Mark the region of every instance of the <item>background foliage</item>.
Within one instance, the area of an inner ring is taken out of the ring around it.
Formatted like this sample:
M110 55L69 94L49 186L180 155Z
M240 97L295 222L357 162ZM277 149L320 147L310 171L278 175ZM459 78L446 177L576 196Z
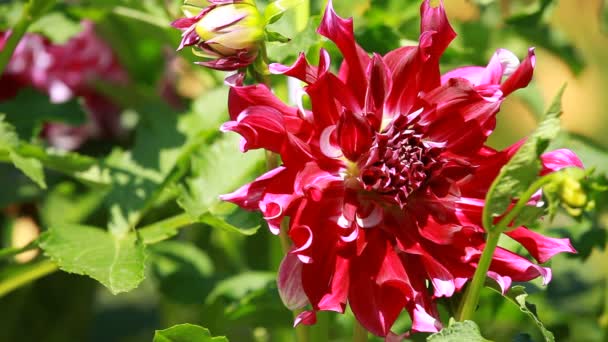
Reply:
M114 139L92 139L73 152L59 151L39 136L45 121L79 125L89 120L81 98L58 105L50 103L47 96L29 88L0 103L0 263L0 341L173 341L172 336L198 335L201 341L224 341L213 336L224 335L233 341L292 341L291 314L281 303L274 280L282 254L279 239L271 235L258 215L244 212L218 200L218 194L230 192L265 169L263 152L237 153L238 137L219 133L219 125L227 119L224 74L195 66L190 52L174 53L180 34L168 24L180 15L178 0L116 0L94 1L64 0L35 8L43 12L28 30L46 35L53 43L64 43L81 30L80 20L93 20L97 34L109 44L128 75L129 83L119 86L97 83L95 89L121 107L124 133ZM533 84L504 103L498 128L489 143L499 149L529 134L563 80L570 83L563 98L565 128L553 145L574 149L586 166L597 165L598 177L608 172L607 99L603 94L608 82L608 5L605 1L505 0L445 0L447 12L459 36L441 61L446 68L470 64L485 65L496 48L508 48L523 57L529 45L537 47L537 67ZM488 288L483 292L482 304L475 317L484 337L499 341L543 340L532 314L534 310L558 341L605 341L608 337L607 194L595 191L595 208L576 221L563 216L543 221L541 229L548 235L570 236L579 254L555 257L553 282L545 289L537 283L513 291L510 303ZM418 38L418 0L334 0L337 13L355 18L356 37L367 51L386 52ZM337 49L314 33L325 1L316 0L286 13L271 29L293 39L288 45L270 44L270 59L290 63L299 51L314 51L323 45L338 58ZM319 322L311 331L313 341L338 340L352 331L352 315L319 314ZM0 2L0 30L15 26L26 2ZM274 79L277 94L287 100L287 85ZM409 324L406 317L397 322L396 330L405 330Z

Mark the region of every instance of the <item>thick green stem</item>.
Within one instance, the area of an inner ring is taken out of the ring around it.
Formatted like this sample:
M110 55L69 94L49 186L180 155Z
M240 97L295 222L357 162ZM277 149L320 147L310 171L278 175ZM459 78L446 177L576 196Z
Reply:
M354 323L353 332L353 342L367 342L368 340L368 331L355 319Z
M48 259L45 259L34 264L25 266L22 270L18 271L9 277L0 281L0 298L14 290L31 282L50 274L58 270L58 266L52 261Z
M488 233L488 238L473 278L470 285L466 289L457 318L459 321L470 320L477 306L482 288L483 288L487 272L490 266L494 252L496 248L501 234L497 232Z
M561 172L557 172L544 176L537 180L522 194L517 202L509 212L495 225L489 224L484 227L488 233L487 240L472 280L465 292L458 311L457 318L459 321L470 320L478 304L481 291L485 282L487 273L490 267L493 255L497 247L500 236L511 224L512 222L526 206L530 199L537 191L557 177L561 176Z

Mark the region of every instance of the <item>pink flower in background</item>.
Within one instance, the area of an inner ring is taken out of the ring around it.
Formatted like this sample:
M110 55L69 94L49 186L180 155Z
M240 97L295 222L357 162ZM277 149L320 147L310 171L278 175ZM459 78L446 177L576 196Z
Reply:
M255 60L260 45L264 38L263 25L263 19L252 0L208 0L209 6L201 8L190 5L183 6L186 17L173 21L172 26L182 31L182 40L178 49L179 50L186 46L192 46L196 48L194 53L208 60L196 63L214 69L227 71L240 69L249 65Z
M338 17L329 3L318 32L333 41L342 53L344 60L337 75L331 72L329 54L322 49L318 66L310 65L302 54L292 66L271 65L271 72L296 78L304 82L312 109L284 105L265 85L242 85L242 77L232 78L229 108L232 121L225 123L222 130L242 134L241 151L260 148L280 154L284 164L222 198L246 209L261 211L273 233L278 234L283 218L289 217L289 234L294 246L284 260L279 273L279 290L286 305L292 310L310 304L312 309L299 315L295 323L313 324L318 310L343 312L348 302L359 323L376 335L387 336L398 315L405 309L412 319L412 331L434 332L441 328L434 299L451 296L471 280L485 243L485 233L481 221L485 195L500 169L520 147L519 143L501 152L484 145L493 130L502 100L512 92L527 85L531 81L535 60L533 48L521 63L510 51L499 49L486 67L465 67L440 75L439 58L455 36L442 6L433 7L425 0L421 7L421 30L419 45L399 48L382 56L374 54L370 57L354 40L352 20ZM506 291L512 283L542 277L545 283L550 281L552 271L499 246L488 273ZM559 252L575 252L568 240L546 237L521 226L506 234L522 245L538 263L543 263ZM582 166L577 157L567 150L559 150L543 155L544 174L568 166Z
M120 109L96 90L94 82L101 81L116 84L127 84L128 77L125 71L120 65L109 45L95 34L93 22L82 21L83 30L64 44L53 44L48 39L36 34L26 34L17 47L0 81L0 101L14 97L20 88L30 86L48 95L52 103L62 103L80 96L84 101L84 105L90 117L90 121L83 126L75 127L59 123L47 123L43 130L43 134L52 145L69 150L77 148L86 140L93 137L115 137L121 134L122 130L119 123Z

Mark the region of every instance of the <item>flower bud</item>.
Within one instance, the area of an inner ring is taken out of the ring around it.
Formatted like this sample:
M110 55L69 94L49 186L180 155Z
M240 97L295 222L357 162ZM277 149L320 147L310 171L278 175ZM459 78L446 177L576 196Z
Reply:
M186 18L181 18L172 23L173 26L183 31L181 44L177 50L181 50L185 46L193 46L195 54L209 60L197 63L211 68L226 71L239 69L252 63L257 56L259 47L264 38L264 20L253 0L209 0L210 5L204 8L188 5L183 8Z
M585 179L585 172L581 169L573 168L565 171L559 179L557 191L562 205L571 216L580 216L590 202L585 188L582 181Z

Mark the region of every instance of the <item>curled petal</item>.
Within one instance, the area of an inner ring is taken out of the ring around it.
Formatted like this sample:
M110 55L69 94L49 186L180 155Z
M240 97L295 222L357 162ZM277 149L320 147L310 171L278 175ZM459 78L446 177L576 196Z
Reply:
M290 252L297 255L301 262L308 264L313 261L308 250L311 246L313 241L313 236L312 231L310 227L303 225L291 227L289 231L289 235L295 246L295 249Z
M412 317L412 323L411 330L415 332L437 332L442 329L442 325L436 315L431 315L425 307L421 304L415 303L409 315Z
M573 167L584 168L582 161L578 157L575 153L568 149L560 149L548 152L541 155L541 160L543 167L541 174L542 175L557 171L564 168L569 167Z
M536 56L535 58L534 48L529 48L527 56L509 78L506 79L501 86L501 89L505 97L516 90L527 86L531 80L533 75L535 64Z
M312 325L316 323L316 315L315 311L303 311L295 318L293 326L295 327L299 325L300 324L308 325Z
M330 64L329 59L329 54L325 49L321 49L320 54L320 63L319 67L311 66L306 59L304 53L300 53L295 63L291 66L287 66L277 63L273 63L269 65L270 72L274 74L281 74L296 78L308 84L314 83L317 79L326 73Z
M353 23L352 18L344 19L338 16L334 11L332 1L329 0L323 18L317 32L333 41L338 47L342 53L346 67L346 83L354 89L356 94L359 99L363 99L365 88L367 81L364 75L364 69L369 62L369 57L364 53L359 52L360 49L354 40Z
M539 263L544 263L557 254L563 252L572 253L576 253L576 251L572 246L568 238L555 238L547 237L523 227L521 227L506 233L506 234L524 246Z
M242 85L243 77L239 76L237 77L233 77L232 81L236 83L231 85L228 102L229 113L232 120L236 120L240 113L249 107L254 106L263 106L270 107L282 114L286 116L298 116L298 109L293 107L288 106L279 100L270 90L267 86L258 84L257 85L245 86Z
M510 277L506 276L502 276L497 273L492 271L488 271L487 276L496 281L500 288L503 295L507 293L510 288L512 283L512 279Z
M499 247L496 250L491 263L490 270L495 272L501 276L509 276L513 281L522 282L531 280L541 276L543 279L543 286L549 283L552 276L551 269L534 264L525 258L520 256L505 249Z
M303 289L301 276L302 270L302 264L298 258L292 253L288 253L283 259L279 268L277 283L280 297L284 304L289 310L293 310L301 308L308 304L308 299Z
M359 115L346 110L346 112L341 116L337 126L337 141L345 157L353 161L357 161L358 158L371 147L372 141L374 134L371 127L366 119Z

